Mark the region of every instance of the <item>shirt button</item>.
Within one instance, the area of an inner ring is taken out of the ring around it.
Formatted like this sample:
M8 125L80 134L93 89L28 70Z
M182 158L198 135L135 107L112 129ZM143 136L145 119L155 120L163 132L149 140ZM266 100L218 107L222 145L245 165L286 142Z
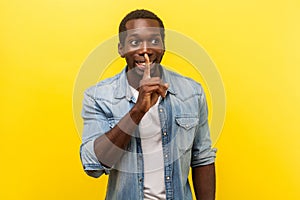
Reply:
M160 108L159 112L163 112L162 108L161 110Z
M162 134L165 136L168 134L165 132Z
M140 178L139 181L142 182L142 178Z
M166 153L165 157L167 158L168 156Z
M168 176L165 178L168 180L171 178Z

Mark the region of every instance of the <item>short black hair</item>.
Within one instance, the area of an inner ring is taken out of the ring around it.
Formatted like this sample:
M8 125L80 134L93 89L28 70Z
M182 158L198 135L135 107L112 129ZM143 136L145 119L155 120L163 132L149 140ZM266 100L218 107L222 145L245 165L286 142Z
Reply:
M119 39L120 43L124 45L125 40L126 36L126 31L127 31L126 27L126 23L130 20L137 19L152 19L156 20L159 24L161 36L164 44L165 33L164 26L162 21L157 15L152 12L148 10L142 9L139 9L132 11L125 16L122 20L119 26Z

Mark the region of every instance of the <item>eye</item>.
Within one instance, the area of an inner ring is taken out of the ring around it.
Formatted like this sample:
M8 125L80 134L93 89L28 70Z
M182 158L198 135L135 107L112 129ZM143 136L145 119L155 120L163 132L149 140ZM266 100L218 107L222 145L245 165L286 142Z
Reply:
M139 40L132 40L128 42L131 44L129 45L134 46L138 46L140 42Z
M160 40L158 39L152 39L151 42L151 44L156 45L160 44Z

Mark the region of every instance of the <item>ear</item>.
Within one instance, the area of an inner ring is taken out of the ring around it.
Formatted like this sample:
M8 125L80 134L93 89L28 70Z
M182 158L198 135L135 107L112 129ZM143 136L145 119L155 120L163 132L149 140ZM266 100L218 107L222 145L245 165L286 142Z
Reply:
M124 51L124 46L120 43L118 43L118 52L121 57L124 58L125 54Z

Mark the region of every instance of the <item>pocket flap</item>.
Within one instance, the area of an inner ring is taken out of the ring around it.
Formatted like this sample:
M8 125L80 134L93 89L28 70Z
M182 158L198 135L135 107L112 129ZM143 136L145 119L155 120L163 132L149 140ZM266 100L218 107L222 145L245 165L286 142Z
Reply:
M198 124L199 120L197 117L176 117L175 119L177 124L187 130L188 130L194 127Z

